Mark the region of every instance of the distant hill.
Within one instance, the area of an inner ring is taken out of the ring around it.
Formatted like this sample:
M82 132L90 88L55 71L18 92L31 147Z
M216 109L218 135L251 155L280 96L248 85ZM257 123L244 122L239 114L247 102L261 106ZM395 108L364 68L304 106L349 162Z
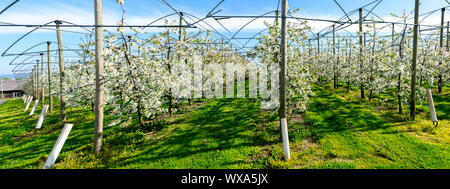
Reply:
M1 79L6 78L15 79L15 75L11 74L7 74L3 75L0 75L0 77Z
M17 79L21 79L19 78L15 78L17 77L13 74L3 74L5 75L0 75L0 79L7 78L14 80Z

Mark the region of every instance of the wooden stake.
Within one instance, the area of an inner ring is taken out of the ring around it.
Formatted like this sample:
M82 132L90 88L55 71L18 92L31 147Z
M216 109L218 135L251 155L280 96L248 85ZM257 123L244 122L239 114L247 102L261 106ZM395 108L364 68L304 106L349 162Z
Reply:
M168 48L167 55L166 60L167 58L167 63L169 74L171 74L170 57L171 46L170 45L170 31L168 28L167 33L167 42ZM169 101L169 105L168 112L169 110L169 115L172 115L172 105L173 101L172 96L172 92L170 88L169 90L169 95L168 93Z
M401 88L401 81L402 83L401 76L401 72L399 73L397 79L398 77L397 94L398 106L399 114L402 114L403 113L402 108L401 96L400 92ZM394 37L395 31L394 29L395 25L396 24L392 23L392 29L391 44L393 48L394 44Z
M321 34L317 33L317 38L318 42L317 51L319 55L320 53L320 35Z
M93 152L97 154L101 151L102 145L103 123L103 111L104 107L103 103L104 89L104 70L103 47L103 28L100 26L103 24L102 15L102 0L94 0L95 22L96 27L95 28L95 46L96 58L95 56L96 64L96 86L95 109L95 118L94 139Z
M362 59L362 55L363 43L363 39L362 32L363 34L362 23L362 8L360 8L359 11L359 29L360 33L361 33L359 38L360 52L360 69L362 70L362 64L363 66ZM360 88L360 93L361 99L363 99L365 98L364 87L363 83L361 81ZM361 70L361 73L359 74L363 74Z
M59 60L60 80L60 119L63 124L66 120L65 95L64 96L65 86L65 72L64 57L62 49L63 47L62 43L62 39L60 27L61 21L55 21L57 30L58 51L59 56Z
M31 96L35 97L36 92L35 91L35 80L34 73L35 65L34 68L32 70L30 75L31 79L31 83L32 87L31 85L32 92Z
M447 24L447 38L446 43L447 51L449 51L449 46L450 34L449 29L450 31L450 21L448 21Z
M40 86L39 67L39 60L36 60L36 77L35 75L36 79L36 99L40 99L40 92L39 90Z
M52 113L53 111L53 102L51 86L52 70L51 59L50 48L51 42L48 41L47 44L47 52L48 58L47 56L48 66L48 85L49 103L49 112Z
M445 47L443 45L443 40L444 38L443 39L444 34L443 36L444 30L444 22L445 8L442 8L441 11L441 19L440 36L440 48L441 48ZM442 80L442 76L443 75L439 74L438 89L438 93L442 93L442 88L443 84ZM440 67L442 64L442 60L439 64Z
M416 85L416 70L417 56L418 38L418 34L419 14L419 0L415 0L414 20L413 43L413 54L411 68L412 72L411 77L411 86L410 107L410 116L413 121L415 118L415 113Z
M336 51L335 46L335 25L333 25L332 28L333 45L333 61L335 61L334 59L336 55L335 56ZM333 86L336 90L337 87L336 78L337 80L336 75L336 69L334 69L333 72ZM338 62L333 62L334 65L338 64L336 63Z
M43 108L44 106L45 101L44 94L45 94L44 89L44 55L43 53L39 54L41 55L41 78L40 76L41 82L40 81L41 85L41 104Z
M280 108L279 112L280 116L280 123L282 131L283 141L284 157L286 161L290 159L290 154L288 134L287 124L286 117L286 65L286 53L287 47L286 26L287 4L287 0L282 0L282 4L281 25L281 44L280 53L281 57L280 74Z

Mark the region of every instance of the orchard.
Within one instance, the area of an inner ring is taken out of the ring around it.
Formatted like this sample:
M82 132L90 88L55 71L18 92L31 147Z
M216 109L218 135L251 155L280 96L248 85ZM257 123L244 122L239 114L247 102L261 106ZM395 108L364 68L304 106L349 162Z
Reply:
M384 1L375 0L350 11L336 1L329 1L341 14L340 19L327 19L303 16L301 3L285 0L273 1L275 10L259 15L222 13L221 6L230 6L226 0L216 1L206 15L184 11L165 0L158 1L171 13L146 24L134 24L128 16L133 9L127 9L129 1L118 0L113 3L116 24L103 24L103 0L94 0L93 24L79 24L62 20L51 21L44 24L0 22L0 28L29 28L26 33L10 44L2 54L2 58L9 58L13 73L24 82L22 98L11 99L0 105L1 168L201 168L290 168L450 168L450 97L449 4L425 13L420 8L426 1L408 1L414 8L391 13L388 20L375 14ZM52 38L34 45L22 42L44 29L52 29ZM64 43L68 34L77 36L78 44ZM247 28L258 22L264 27L256 31ZM439 16L439 23L425 22L426 18ZM231 29L231 19L244 25Z

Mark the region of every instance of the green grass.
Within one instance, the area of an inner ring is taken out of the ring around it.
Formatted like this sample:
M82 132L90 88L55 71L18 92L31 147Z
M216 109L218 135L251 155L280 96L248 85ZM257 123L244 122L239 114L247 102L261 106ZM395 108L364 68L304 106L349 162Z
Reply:
M289 166L295 168L422 168L450 168L449 127L448 120L442 120L439 128L433 128L431 121L425 120L426 116L420 113L416 121L392 121L396 110L377 110L373 103L362 102L351 93L341 96L331 92L329 87L326 89L317 87L313 103L310 108L303 116L304 123L290 126L295 130L291 135L294 141L293 146L294 161L289 162ZM433 136L446 139L439 141L427 141L413 135L405 130L400 127L417 128L418 134L428 130L419 128L428 128L433 131ZM447 98L448 92L442 96L438 95L435 101L438 106L449 101L441 102L442 98ZM448 114L448 109L439 109L440 114ZM337 91L336 93L340 94L345 92ZM409 111L404 114L409 115Z
M0 135L1 139L0 154L0 168L41 168L52 148L55 142L58 137L63 126L59 121L59 106L55 105L53 113L48 113L42 126L41 130L35 133L34 128L42 108L39 104L35 111L34 116L30 117L28 115L31 108L26 112L23 111L25 106L22 99L13 99L6 102L0 106ZM66 142L59 158L64 158L67 153L83 145L91 143L92 139L93 125L94 114L88 110L80 108L68 109L67 122L71 123L75 123L69 138Z
M259 107L259 101L255 99L222 99L194 100L192 106L185 104L172 116L164 116L140 127L135 120L129 127L107 127L114 117L105 112L104 144L102 152L96 156L92 154L94 114L90 109L76 108L68 109L68 122L75 124L55 164L55 168L161 168L176 169L217 168L221 169L234 168L298 168L323 169L386 168L450 168L450 131L449 116L450 88L446 87L443 94L434 94L434 100L440 122L439 127L435 128L431 124L428 108L426 104L418 106L418 115L416 121L410 121L408 117L409 113L406 105L404 114L400 115L396 112L395 99L387 102L381 102L378 97L371 101L362 101L357 98L358 89L354 88L348 94L346 89L332 89L328 84L323 87L314 86L315 95L308 110L304 113L292 115L288 118L291 153L291 161L287 162L283 160L282 144L279 139L279 127L277 111L262 111ZM10 99L0 106L0 169L19 168L41 168L52 148L63 126L59 121L59 110L57 102L53 113L47 115L41 130L36 133L33 131L41 109L39 105L33 117L28 117L28 112L23 112L25 106L22 99Z
M224 99L220 99L210 102L185 116L175 120L167 125L160 131L147 133L140 131L144 136L149 138L137 144L135 143L128 145L124 148L122 145L114 146L109 146L106 151L102 154L103 160L101 161L92 156L88 156L69 159L65 162L61 164L59 168L70 168L88 160L95 163L95 167L112 168L163 168L174 169L187 168L191 169L198 168L263 168L261 163L251 161L252 157L261 151L261 143L265 141L260 139L258 128L254 125L258 118L259 107L256 102L248 99L240 99L236 100Z
M171 121L156 121L141 127L134 125L122 128L118 126L112 127L105 127L103 152L96 156L91 154L92 144L94 114L88 109L69 109L68 122L75 124L55 165L56 168L264 168L264 164L254 157L262 150L261 146L271 142L266 131L257 126L263 114L259 112L259 103L253 99L218 99L208 102L194 111L186 110L178 118L167 119ZM23 102L18 99L8 101L0 107L1 119L0 125L2 136L2 145L0 149L0 168L38 168L42 167L63 126L58 122L59 116L56 112L47 116L41 131L35 134L32 132L37 119L37 115L29 119L22 109ZM107 114L105 120L105 126L114 118ZM39 107L35 112L40 112Z

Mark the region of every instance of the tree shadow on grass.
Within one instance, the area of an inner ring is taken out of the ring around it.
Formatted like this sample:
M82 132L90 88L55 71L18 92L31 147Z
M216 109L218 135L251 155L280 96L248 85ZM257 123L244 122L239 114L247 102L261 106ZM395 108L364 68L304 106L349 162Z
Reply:
M328 133L343 132L353 132L375 130L388 128L389 126L386 121L379 118L371 112L371 110L360 105L353 104L337 98L335 95L320 88L316 88L314 100L306 114L310 122L312 122L310 129L315 140L319 140Z
M122 158L117 160L118 163L123 163L127 166L141 166L154 167L151 165L145 165L146 163L150 164L164 162L155 167L164 168L166 167L159 167L165 163L170 164L179 163L184 158L203 162L195 165L175 165L175 167L190 168L205 168L218 167L223 168L245 163L244 161L234 158L238 156L245 156L245 151L252 147L258 146L262 143L256 141L257 136L256 132L254 132L259 113L259 107L256 102L250 99L217 99L212 102L205 105L185 116L182 122L168 127L174 127L170 134L166 135L164 139L142 145L145 149L141 148L136 150L143 150L133 157ZM215 156L220 156L222 155L227 156L228 160L216 161L213 160ZM234 153L236 154L231 154L230 150Z
M450 93L446 92L448 93L441 94L437 94L433 96L434 104L435 104L435 108L438 119L450 119Z

